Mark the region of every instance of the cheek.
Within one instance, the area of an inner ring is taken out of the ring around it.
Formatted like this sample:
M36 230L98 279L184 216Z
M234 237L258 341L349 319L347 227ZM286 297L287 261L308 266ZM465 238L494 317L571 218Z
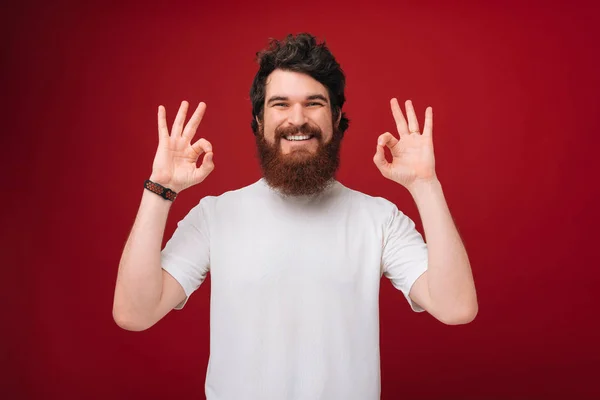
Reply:
M273 114L267 115L265 112L264 121L264 136L268 141L273 142L275 134L275 129L281 125L285 120L285 119Z
M327 141L332 137L333 133L333 128L331 118L323 118L317 122L322 132L324 141Z
M267 142L271 144L274 144L275 142L275 130L276 126L266 125L265 126L264 133L264 137Z
M323 131L327 130L331 131L332 119L332 113L328 110L322 109L315 110L309 115L309 119L314 123L318 125Z

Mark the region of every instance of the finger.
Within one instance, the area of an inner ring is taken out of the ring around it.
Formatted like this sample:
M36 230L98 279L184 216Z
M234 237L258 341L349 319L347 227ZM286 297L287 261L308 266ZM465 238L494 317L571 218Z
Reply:
M200 102L194 113L190 119L183 132L183 137L190 140L193 138L201 121L202 121L206 109L206 105L204 102Z
M212 146L210 142L203 138L201 138L192 145L192 149L198 154L198 156L203 153L213 152L212 151Z
M383 175L387 177L387 173L389 169L389 163L385 157L385 154L384 147L379 145L377 147L376 153L373 158L373 162Z
M377 142L378 146L386 146L391 149L398 144L399 140L390 133L386 131L386 133L380 135Z
M204 157L201 166L194 171L193 176L193 181L195 185L201 182L214 170L213 153L211 152L207 152Z
M405 103L406 110L408 121L408 130L410 134L419 132L419 125L411 100L407 100Z
M187 101L182 101L179 110L175 119L171 133L171 137L177 137L181 136L189 104Z
M423 130L423 135L426 136L432 136L433 126L433 114L432 107L427 107L425 115L425 122Z
M401 137L406 134L408 134L408 128L407 123L403 115L398 102L396 98L393 98L390 102L393 116L395 120L397 129L400 136Z
M161 104L158 109L158 130L159 140L168 138L169 134L167 125L166 120L166 111L165 109Z

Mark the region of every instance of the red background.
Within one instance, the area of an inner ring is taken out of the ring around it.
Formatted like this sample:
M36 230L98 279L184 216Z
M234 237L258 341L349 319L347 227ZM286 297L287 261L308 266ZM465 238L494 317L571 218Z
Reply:
M352 124L344 139L339 180L354 189L391 199L423 229L409 192L381 176L372 162L378 134L395 129L388 99L413 100L422 125L426 106L433 106L436 166L449 206L468 250L478 289L480 312L473 324L447 327L428 315L412 313L402 296L384 277L381 292L382 398L387 399L505 399L592 398L600 395L597 314L600 277L598 257L598 146L599 142L598 11L579 1L534 5L425 2L380 3L371 1L359 4L323 2L253 2L247 5L230 3L69 5L22 3L2 11L2 205L2 302L3 308L1 393L3 398L203 398L209 343L209 280L193 295L183 312L172 312L150 330L138 333L118 329L110 314L119 259L140 202L143 180L149 177L157 143L156 108L163 103L171 122L181 99L209 106L198 133L213 143L216 169L205 182L184 192L173 205L165 234L165 242L181 218L205 195L214 195L252 183L260 177L250 125L249 88L256 69L254 54L272 38L307 30L327 42L347 74L347 112Z

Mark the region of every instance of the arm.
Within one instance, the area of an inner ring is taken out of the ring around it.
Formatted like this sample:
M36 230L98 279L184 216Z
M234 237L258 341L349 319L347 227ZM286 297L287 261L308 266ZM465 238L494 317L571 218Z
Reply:
M184 288L161 267L161 245L168 215L172 202L144 189L140 207L130 235L125 246L119 266L114 296L113 317L116 323L124 329L137 331L149 328L186 298ZM203 181L214 168L212 146L207 140L201 138L193 144L190 144L207 106L201 102L184 129L185 118L189 103L183 101L175 119L171 133L168 132L165 107L160 106L158 112L158 127L159 145L154 160L151 180L179 193L187 188ZM205 153L201 167L197 167L196 163L202 153Z
M418 207L427 240L428 256L428 269L414 284L410 292L410 297L427 311L439 320L447 324L463 324L472 321L477 314L478 306L474 282L468 256L451 216L439 181L435 181L411 187L411 193Z
M396 99L391 99L391 108L401 140L387 132L379 136L374 162L383 176L400 184L409 190L418 207L427 239L428 270L415 281L409 293L411 299L439 320L448 324L458 324L470 322L477 315L478 307L473 277L467 255L451 216L435 171L433 144L433 111L430 106L426 109L423 133L419 133L419 125L411 100L405 101L408 124ZM391 163L386 160L384 152L385 147L390 149L393 159Z
M123 252L119 266L113 304L113 318L118 325L126 330L138 331L146 329L152 326L185 298L184 290L179 283L160 267L160 259L161 245L167 218L172 202L164 199L144 189L140 206L137 216Z

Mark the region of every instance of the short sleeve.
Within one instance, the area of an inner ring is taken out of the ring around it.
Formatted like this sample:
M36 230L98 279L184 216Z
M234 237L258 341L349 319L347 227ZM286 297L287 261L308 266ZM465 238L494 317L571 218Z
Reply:
M210 267L209 236L209 231L203 207L203 200L198 205L191 209L187 215L177 224L177 228L161 253L161 267L177 280L184 290L186 298L173 309L181 311L192 293L197 290L205 279Z
M393 211L385 232L382 260L383 273L392 283L394 287L401 291L415 312L423 312L425 310L411 299L409 295L410 290L415 281L427 270L428 262L427 246L421 235L416 229L413 221L394 206Z

